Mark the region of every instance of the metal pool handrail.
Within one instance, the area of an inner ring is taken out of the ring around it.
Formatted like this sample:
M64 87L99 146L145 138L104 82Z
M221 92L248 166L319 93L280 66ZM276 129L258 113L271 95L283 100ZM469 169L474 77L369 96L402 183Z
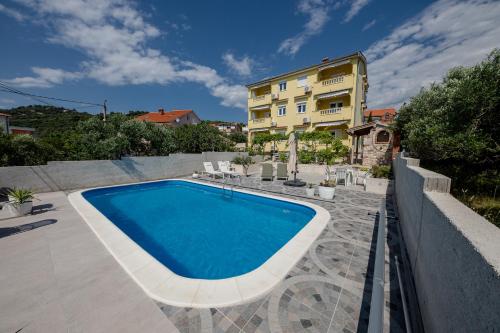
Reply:
M383 332L384 303L385 265L385 223L386 219L385 212L385 201L382 201L379 211L377 242L376 248L373 281L372 295L371 299L369 320L368 333L376 333Z

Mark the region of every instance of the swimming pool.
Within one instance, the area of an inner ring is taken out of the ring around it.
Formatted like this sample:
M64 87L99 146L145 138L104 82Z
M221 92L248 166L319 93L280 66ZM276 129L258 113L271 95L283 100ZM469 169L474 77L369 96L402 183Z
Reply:
M191 306L209 306L234 304L267 290L284 276L302 256L326 225L329 215L323 208L307 203L260 195L240 190L225 190L217 186L184 180L168 180L93 189L70 194L70 200L108 249L136 281L153 297L174 305ZM204 287L207 294L233 291L233 295L217 301L213 295L202 296ZM176 288L185 288L189 291L183 297ZM254 292L241 292L249 285ZM262 290L256 290L255 283L261 284ZM256 277L254 282L246 280ZM196 292L192 287L196 284Z

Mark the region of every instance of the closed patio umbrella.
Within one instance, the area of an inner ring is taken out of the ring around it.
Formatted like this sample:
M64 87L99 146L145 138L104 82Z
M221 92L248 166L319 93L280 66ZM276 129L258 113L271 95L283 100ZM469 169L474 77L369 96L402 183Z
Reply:
M287 166L294 176L294 179L289 181L285 181L284 183L285 185L294 186L305 186L306 183L296 179L298 173L297 166L297 140L296 135L293 131L289 136L288 142L289 152L288 164Z

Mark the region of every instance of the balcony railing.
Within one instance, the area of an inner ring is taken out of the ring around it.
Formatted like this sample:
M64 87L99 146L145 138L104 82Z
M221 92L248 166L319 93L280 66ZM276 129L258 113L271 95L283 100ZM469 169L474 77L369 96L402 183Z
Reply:
M333 78L321 81L322 85L322 86L326 86L331 85L342 83L344 82L344 75L340 76L338 76Z
M266 96L270 94L266 94L262 95L254 96L253 99L255 101L259 101L265 99Z
M259 95L251 97L248 102L248 106L250 107L254 107L263 105L267 104L271 104L271 94L262 94L264 95Z
M264 123L267 118L257 118L253 119L253 122L256 123Z
M315 111L320 113L320 115L328 115L341 113L343 109L342 107L338 107L336 108L332 108L319 110L315 110Z

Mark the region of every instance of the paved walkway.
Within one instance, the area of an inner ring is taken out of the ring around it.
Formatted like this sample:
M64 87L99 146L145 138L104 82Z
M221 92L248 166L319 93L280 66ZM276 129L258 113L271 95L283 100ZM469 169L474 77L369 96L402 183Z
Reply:
M35 201L35 215L0 221L0 332L11 333L41 332L45 333L68 332L175 332L173 325L162 313L155 304L128 275L115 260L68 202L66 194L62 192L37 194L39 201Z
M180 308L153 302L136 284L112 257L72 207L63 192L39 194L35 215L0 221L0 332L227 332L362 332L366 330L370 300L376 226L376 212L383 196L340 188L333 202L305 199L320 205L330 211L332 219L320 237L284 280L269 294L252 302L233 307L205 309ZM401 304L392 254L398 251L399 244L391 223L388 228L386 263L387 277L385 321L386 331L402 331L403 325ZM278 192L285 196L292 194L303 194L305 190L285 187L279 181L262 183L256 179L243 179L243 185L254 189ZM391 201L387 200L388 215L393 215Z
M327 209L333 217L327 227L308 252L277 287L268 295L252 302L238 306L206 309L180 308L158 303L159 307L181 332L345 332L365 332L368 324L369 306L371 299L371 285L376 237L376 213L383 199L386 203L389 215L394 215L391 199L385 200L384 196L338 187L336 197L332 202L299 198L317 204ZM386 253L386 277L388 281L386 289L385 332L404 332L403 314L393 259L393 251L399 251L399 245L393 224L388 226ZM242 183L234 182L257 191L271 191L286 196L305 195L305 188L291 188L283 185L282 181L262 182L257 178L243 178Z

